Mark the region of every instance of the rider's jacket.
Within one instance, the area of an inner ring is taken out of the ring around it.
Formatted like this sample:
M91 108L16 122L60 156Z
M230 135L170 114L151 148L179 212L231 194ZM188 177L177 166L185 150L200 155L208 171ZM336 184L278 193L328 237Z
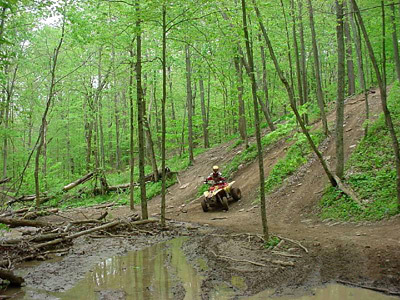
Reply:
M210 181L214 181L214 183L225 182L226 179L224 178L220 172L212 172L209 176L208 178L207 176L206 182Z

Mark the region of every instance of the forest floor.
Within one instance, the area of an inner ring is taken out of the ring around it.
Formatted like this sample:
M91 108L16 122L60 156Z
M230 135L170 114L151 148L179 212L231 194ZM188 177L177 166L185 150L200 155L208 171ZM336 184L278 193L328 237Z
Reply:
M303 167L285 181L282 186L267 196L267 216L270 235L282 237L283 241L272 252L264 248L260 236L262 230L258 196L259 179L257 161L241 167L233 177L242 192L242 200L231 204L227 212L217 209L204 213L196 194L214 164L225 165L240 151L244 150L242 145L232 149L232 142L227 142L196 157L195 164L179 174L179 184L169 187L167 197L167 216L171 230L155 236L133 238L129 241L115 239L86 241L82 238L78 239L73 251L64 258L64 263L38 266L35 272L31 272L25 277L28 283L42 289L56 291L70 288L97 261L105 257L144 247L180 235L190 236L183 248L187 258L200 270L194 259L200 256L206 260L208 268L200 271L203 277L201 288L202 299L211 299L211 292L217 283L225 283L235 291L236 296L253 295L268 288L278 288L277 293L289 291L299 293L306 289L329 282L345 282L400 293L400 216L377 222L338 222L331 220L322 222L318 216L318 203L325 188L329 182L320 164L313 155ZM362 95L347 99L345 109L345 158L347 159L364 134L362 125L365 113L365 103ZM282 139L264 151L264 169L267 177L277 161L284 157L288 148L286 140ZM335 160L335 144L332 137L321 143L320 149L333 168ZM381 111L379 92L375 91L369 98L372 118L376 119ZM96 209L84 208L64 212L65 216L74 218L96 214ZM114 218L131 215L128 207L112 207L109 214ZM148 202L151 217L158 217L160 206L160 196ZM235 277L243 278L245 288L237 288L231 280ZM183 299L185 292L175 286L173 299ZM328 115L329 128L334 128L335 112ZM43 219L59 222L63 219L45 217ZM112 299L126 299L114 295ZM318 122L315 127L321 126Z

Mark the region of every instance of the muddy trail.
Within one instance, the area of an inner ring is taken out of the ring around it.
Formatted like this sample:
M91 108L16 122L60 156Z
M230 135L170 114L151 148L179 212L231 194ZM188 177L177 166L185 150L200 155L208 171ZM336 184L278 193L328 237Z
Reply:
M243 145L233 148L231 140L196 157L194 165L178 174L179 182L168 189L167 198L168 231L163 229L155 222L123 235L113 234L100 237L87 236L78 238L64 256L52 255L53 260L38 264L21 266L17 273L25 278L27 286L21 290L8 290L7 295L17 299L269 299L269 295L280 296L296 295L294 300L304 295L319 294L314 288L332 282L369 288L391 295L400 296L400 217L374 223L366 222L360 223L327 221L322 223L316 214L316 206L324 189L329 182L317 159L312 154L307 164L285 181L283 185L267 196L267 215L270 234L280 236L281 242L272 250L265 249L260 235L262 230L258 199L258 161L241 166L233 178L242 191L242 200L231 204L228 211L214 210L204 213L196 194L214 164L224 167L243 149ZM347 159L362 137L365 106L362 96L347 99L345 109L345 155ZM285 138L264 150L264 169L267 177L277 161L285 156L289 143ZM63 212L63 218L55 216L40 218L50 222L65 222L65 218L78 219L98 213L97 208L82 208ZM321 144L320 149L333 168L335 160L335 144L331 137ZM376 119L381 110L379 94L376 90L369 98L372 119ZM110 207L108 219L123 218L131 214L128 207ZM159 218L160 196L148 202L150 215L154 218ZM341 295L343 287L339 287L340 292L321 292L321 298L300 298L305 299L349 299ZM386 299L383 294L372 294L364 295L351 289L348 295L358 295L359 299ZM329 125L333 129L335 112L328 114ZM263 291L267 293L250 298ZM336 296L327 298L326 293ZM314 128L322 126L318 122Z

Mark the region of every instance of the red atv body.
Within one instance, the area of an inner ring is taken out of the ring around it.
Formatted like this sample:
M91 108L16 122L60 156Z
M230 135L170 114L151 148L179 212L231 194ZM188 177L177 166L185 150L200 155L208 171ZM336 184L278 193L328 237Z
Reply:
M222 207L225 211L229 210L229 201L238 201L241 197L241 192L239 188L232 187L235 181L229 183L223 182L216 183L210 186L208 191L204 192L204 198L201 203L202 208L204 212L208 211L210 207Z

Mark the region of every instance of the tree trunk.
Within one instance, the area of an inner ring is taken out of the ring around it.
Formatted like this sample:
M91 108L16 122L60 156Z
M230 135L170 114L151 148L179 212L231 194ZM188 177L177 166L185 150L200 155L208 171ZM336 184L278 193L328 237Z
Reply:
M381 6L382 16L381 14L382 22L382 79L385 90L386 89L387 83L386 63L386 30L385 11L385 7L384 0L381 0Z
M247 25L246 11L246 7L245 0L241 0L242 6L243 27L247 54L250 71L250 77L252 89L252 94L254 110L254 121L255 125L258 156L259 169L260 187L261 213L264 240L267 241L269 240L268 226L267 224L265 190L265 182L263 160L263 154L261 140L260 124L258 108L257 97L257 87L256 83L254 66L253 61L253 55L251 50Z
M392 33L393 51L393 55L394 57L396 70L397 78L400 82L400 66L399 49L398 44L397 31L395 17L395 12L394 1L390 4L392 12L391 18L392 26Z
M162 171L162 180L161 203L161 226L164 227L166 226L165 214L166 210L166 174L165 170L166 152L166 111L165 113L167 94L167 81L166 58L166 36L167 32L166 15L166 4L164 0L162 8L162 44L162 103L161 114L162 118L161 122L162 130L161 151L162 161L161 165Z
M245 107L243 99L243 76L242 67L243 67L240 59L238 55L237 54L234 58L234 62L236 70L237 78L238 103L239 109L239 131L241 138L245 143L245 147L248 148L248 142L247 127L245 113Z
M346 59L347 67L348 89L348 96L353 95L354 95L356 91L355 84L355 79L354 64L353 59L352 42L349 24L349 18L347 12L344 18L345 18L344 23L344 29L346 48ZM342 1L345 6L345 0L342 0Z
M186 81L187 101L188 123L188 133L189 155L189 162L191 166L194 162L194 158L193 149L194 148L193 141L192 114L193 116L192 92L191 81L191 64L190 49L188 45L185 46L186 62Z
M295 58L296 64L297 84L299 99L299 105L301 106L304 104L302 80L301 73L300 61L298 44L297 40L296 19L294 7L294 0L291 0L291 7L292 23L293 21L292 28L293 44L294 48Z
M354 19L354 13L350 13L350 23L352 28L355 45L355 47L357 58L358 66L358 70L360 85L362 92L364 93L366 109L366 122L364 134L366 137L368 134L369 111L369 107L368 92L366 82L363 62L362 49L360 31L359 27L356 23ZM350 7L353 12L355 10L354 9L350 1Z
M363 34L367 47L370 58L374 68L380 91L381 95L381 99L382 107L384 113L386 124L390 133L395 158L395 162L397 177L396 184L397 182L397 197L398 201L397 205L398 211L400 208L400 151L399 144L394 127L391 115L387 105L387 97L385 85L379 69L378 65L368 34L364 25L362 17L357 4L355 0L351 0L357 18Z
M202 122L203 132L204 146L205 148L209 148L209 140L208 127L206 111L205 99L204 82L202 78L199 81L200 96L201 104Z
M129 129L129 137L130 145L129 152L130 178L130 210L133 211L135 207L134 202L134 104L133 93L134 85L133 87L134 81L134 68L135 70L134 62L133 39L130 51L129 49L130 59L129 82L128 94L129 102L129 111L130 113L129 118L130 122Z
M315 28L314 23L313 9L312 5L311 0L308 0L308 8L309 12L310 26L312 38L312 44L314 67L316 83L317 97L318 107L319 105L321 119L323 127L324 134L327 135L329 134L327 121L325 111L324 97L322 89L322 84L320 66L319 55L317 45Z
M267 71L266 64L265 53L263 45L260 45L261 58L262 62L262 83L265 100L265 104L261 106L264 112L265 117L271 132L275 130L275 126L272 121L270 112L269 103L269 95L267 79ZM291 63L291 56L289 53L290 61L290 65ZM259 36L260 38L260 42L261 40L261 36Z
M345 83L344 77L345 75L345 69L344 30L344 23L343 0L336 0L336 13L337 23L336 27L337 37L338 66L337 75L337 90L336 113L336 175L341 179L343 179L344 171L344 157L343 134L344 112L344 105Z
M136 54L137 58L136 67L137 97L138 115L138 128L139 150L139 176L141 199L141 203L142 219L148 219L147 201L146 194L145 175L144 170L145 164L144 153L145 149L144 136L144 105L142 83L142 54L141 29L140 6L139 0L136 0L136 32L137 50Z
M305 104L309 101L308 96L308 82L307 78L306 57L305 45L304 34L304 29L302 15L303 15L302 4L302 0L298 0L299 14L300 45L301 53L301 73L302 81L303 99L303 103ZM305 124L308 124L308 115L307 113L303 115L303 119Z
M46 122L47 115L49 111L55 93L54 89L56 84L56 70L58 57L61 47L63 43L65 30L65 16L63 16L62 28L61 37L58 44L53 53L50 72L51 78L49 89L49 93L48 93L46 106L42 116L41 124L39 132L39 138L38 136L39 142L36 150L35 167L34 174L35 184L36 206L38 208L41 202L40 200L39 167L39 159L41 151L44 141L44 130Z
M290 82L292 90L294 91L293 67L292 58L291 48L290 43L290 39L289 34L288 25L285 8L284 5L283 0L280 0L281 7L282 9L282 13L284 20L285 25L286 41L288 52L288 58L290 73Z

